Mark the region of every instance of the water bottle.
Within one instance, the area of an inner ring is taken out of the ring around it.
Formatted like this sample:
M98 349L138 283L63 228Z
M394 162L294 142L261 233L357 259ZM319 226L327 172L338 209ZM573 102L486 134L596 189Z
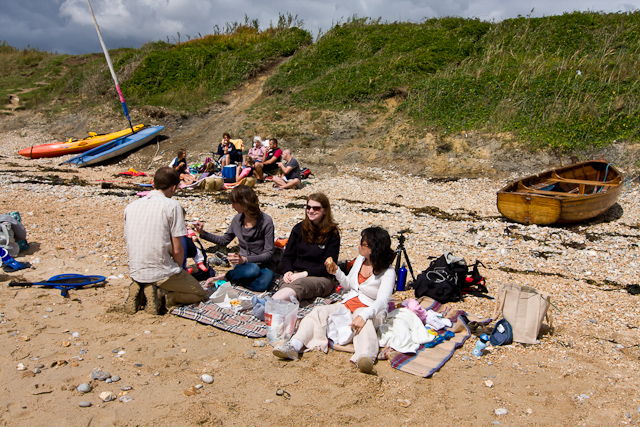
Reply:
M484 334L479 337L479 338L474 349L472 350L472 354L477 357L481 357L485 348L486 348L487 344L489 340L489 336L485 334Z
M398 273L396 291L404 291L407 277L407 270L405 265L403 264Z

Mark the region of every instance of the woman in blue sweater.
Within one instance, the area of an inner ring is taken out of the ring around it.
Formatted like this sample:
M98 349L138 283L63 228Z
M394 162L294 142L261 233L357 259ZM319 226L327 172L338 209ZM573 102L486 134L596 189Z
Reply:
M289 299L293 295L299 300L312 300L319 296L324 297L332 293L335 286L335 282L324 266L325 260L331 258L337 261L340 247L340 236L338 227L332 216L330 204L327 196L322 193L313 193L307 199L304 220L294 226L288 239L282 261L282 265L284 273L280 290L273 295L274 299Z

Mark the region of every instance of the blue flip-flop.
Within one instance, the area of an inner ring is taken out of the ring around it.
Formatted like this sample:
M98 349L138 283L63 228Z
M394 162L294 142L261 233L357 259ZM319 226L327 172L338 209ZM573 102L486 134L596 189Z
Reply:
M12 272L17 271L28 268L31 266L29 263L22 263L17 261L11 257L6 249L0 247L0 258L2 262L3 270L6 272Z

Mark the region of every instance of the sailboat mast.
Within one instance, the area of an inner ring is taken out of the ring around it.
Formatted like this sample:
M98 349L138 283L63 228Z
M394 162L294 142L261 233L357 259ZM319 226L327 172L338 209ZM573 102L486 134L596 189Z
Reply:
M112 77L114 81L119 98L125 115L129 123L132 133L135 133L131 121L126 103L123 95L109 54L104 42L96 19L90 2L91 1L87 0L88 5L92 16L99 39L101 45Z

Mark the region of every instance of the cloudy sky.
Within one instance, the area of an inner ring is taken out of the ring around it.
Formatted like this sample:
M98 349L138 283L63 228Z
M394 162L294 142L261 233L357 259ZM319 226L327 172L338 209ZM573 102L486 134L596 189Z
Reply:
M108 49L120 47L138 47L147 42L161 40L176 42L179 34L182 40L212 33L215 25L222 27L228 22L244 21L245 13L251 20L258 19L261 30L277 22L279 13L291 13L303 21L303 27L315 35L319 29L326 31L334 24L353 16L379 18L390 22L397 21L419 22L425 18L448 16L475 17L490 21L511 18L519 15L537 17L560 14L577 10L603 11L607 12L632 11L640 8L640 0L385 0L154 0L92 0L92 6ZM0 41L19 48L30 47L45 51L73 54L101 52L100 46L86 0L0 0Z

